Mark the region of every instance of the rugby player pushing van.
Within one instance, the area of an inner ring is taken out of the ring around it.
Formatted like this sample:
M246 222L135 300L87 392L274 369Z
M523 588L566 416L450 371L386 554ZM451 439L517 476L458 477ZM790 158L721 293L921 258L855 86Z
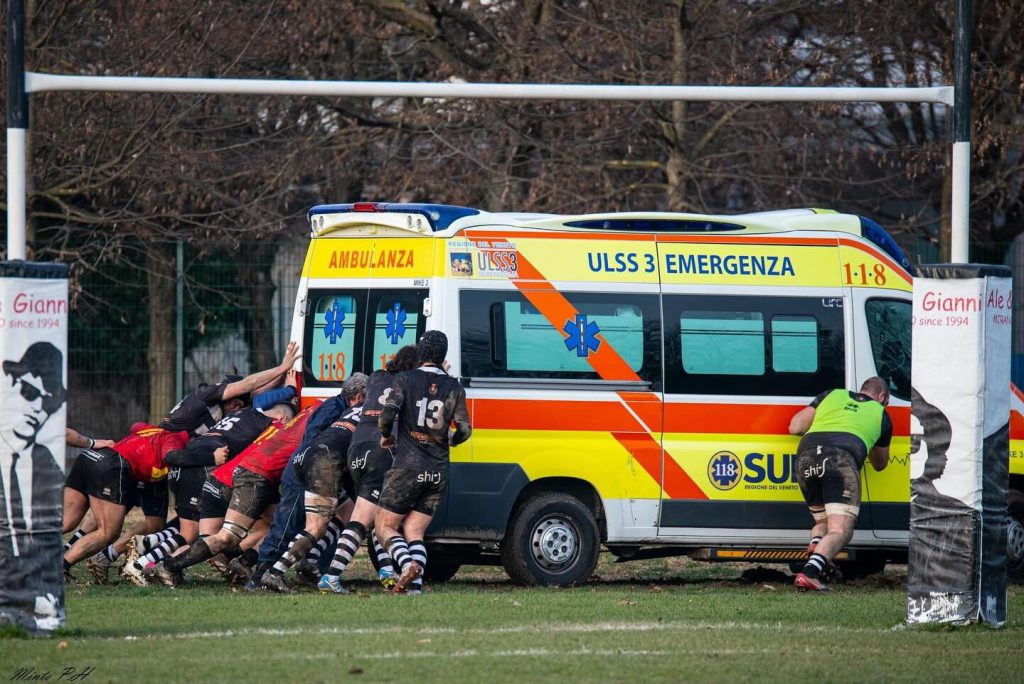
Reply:
M382 449L394 448L395 457L392 468L385 477L374 527L401 573L392 592L402 593L423 574L426 563L425 533L447 486L449 466L449 445L459 445L468 439L472 432L467 410L465 392L458 380L448 375L443 368L448 346L447 336L439 331L427 331L417 344L421 367L400 374L385 404L379 420ZM456 430L450 437L448 428L454 420ZM396 437L391 432L397 418L398 424ZM398 531L401 526L404 537Z
M823 392L793 417L789 426L789 434L804 435L799 444L796 464L798 484L814 519L808 551L810 556L802 571L796 575L794 583L799 590L828 591L819 576L835 556L851 539L861 504L860 469L867 459L878 472L888 465L892 423L885 410L889 400L889 386L880 377L871 377L864 382L859 392L838 389Z

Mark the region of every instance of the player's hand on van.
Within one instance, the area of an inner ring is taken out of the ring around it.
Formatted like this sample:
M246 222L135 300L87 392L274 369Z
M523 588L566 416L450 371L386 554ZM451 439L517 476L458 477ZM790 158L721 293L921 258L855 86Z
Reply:
M287 346L286 351L279 368L280 372L285 372L293 368L297 360L301 359L301 354L299 344L295 341L290 341Z
M215 450L213 453L216 465L223 465L228 459L229 451L227 446L222 446Z

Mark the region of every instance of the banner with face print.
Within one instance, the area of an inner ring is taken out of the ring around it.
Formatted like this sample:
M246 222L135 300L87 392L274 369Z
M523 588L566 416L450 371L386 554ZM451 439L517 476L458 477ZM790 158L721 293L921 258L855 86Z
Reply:
M0 625L17 625L31 632L47 632L65 624L61 535L65 450L68 312L68 270L66 265L11 261L0 261L0 453Z
M1009 268L979 265L939 265L919 267L914 283L912 359L910 546L908 564L908 623L981 621L998 625L1005 621L1006 589L1006 494L1008 485L1012 284Z

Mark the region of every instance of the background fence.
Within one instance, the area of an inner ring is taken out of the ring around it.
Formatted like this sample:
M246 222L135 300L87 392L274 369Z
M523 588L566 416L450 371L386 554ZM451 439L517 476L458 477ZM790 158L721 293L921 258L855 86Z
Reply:
M121 438L134 420L157 421L182 395L201 382L216 382L229 373L245 374L278 364L289 337L292 313L307 241L273 241L260 245L246 245L244 250L221 248L201 251L185 243L148 244L141 253L167 256L162 268L134 253L109 263L75 283L70 321L69 356L69 425L89 434Z
M125 256L82 278L74 289L69 345L69 425L92 435L120 438L134 421L156 421L182 396L201 382L216 382L229 373L244 374L273 366L279 361L290 334L291 318L307 242L303 239L204 250L182 243L147 245L138 254ZM1019 239L1006 247L975 250L976 254L1005 254L1003 261L1015 270L1013 379L1024 387L1024 241ZM935 262L939 258L934 244L920 240L903 241L912 262ZM141 253L166 255L164 268L143 265Z

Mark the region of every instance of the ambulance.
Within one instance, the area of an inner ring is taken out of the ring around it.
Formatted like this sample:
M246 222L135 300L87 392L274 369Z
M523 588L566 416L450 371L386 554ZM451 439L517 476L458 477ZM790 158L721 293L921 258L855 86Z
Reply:
M395 352L432 328L448 334L451 371L465 386L474 433L468 442L452 450L449 490L430 527L428 577L445 580L465 564L502 564L515 582L545 585L577 585L591 577L602 548L621 560L684 555L703 560L799 563L805 556L811 519L795 481L796 438L788 434L789 419L826 388L856 387L876 374L889 382L894 433L888 468L879 473L866 464L862 477L863 506L851 544L838 559L846 577L862 575L906 559L909 517L911 265L890 236L870 219L818 209L774 211L733 216L648 212L571 215L496 213L441 204L362 203L315 206L309 212L311 239L300 282L291 335L303 347L302 401L334 395L350 373L381 368ZM1024 447L1020 395L1016 393L1012 425L1010 565L1017 578L1024 574Z

